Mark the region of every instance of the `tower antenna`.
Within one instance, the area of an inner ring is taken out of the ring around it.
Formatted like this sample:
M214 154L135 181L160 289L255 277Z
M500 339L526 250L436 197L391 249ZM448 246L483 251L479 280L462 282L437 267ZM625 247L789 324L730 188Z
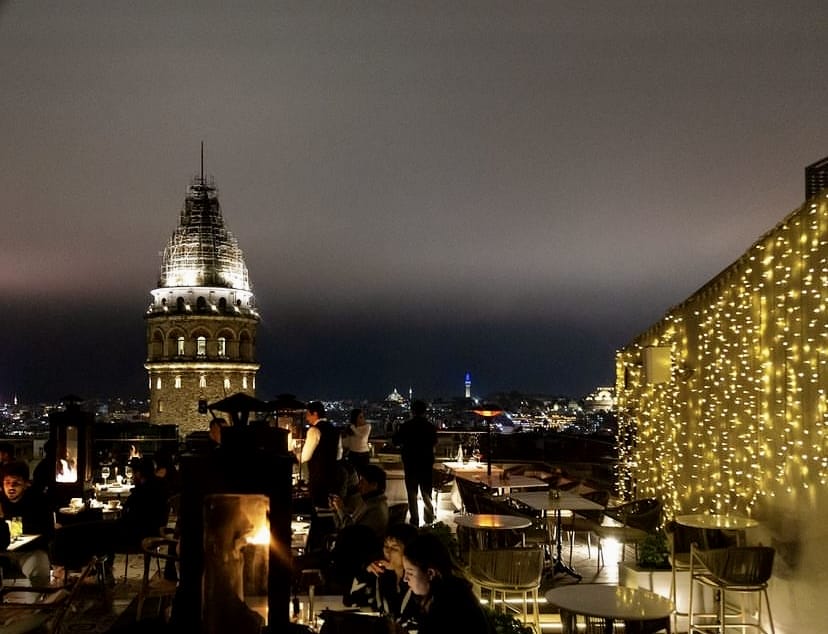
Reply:
M204 144L202 140L201 145L201 180L202 186L204 183Z

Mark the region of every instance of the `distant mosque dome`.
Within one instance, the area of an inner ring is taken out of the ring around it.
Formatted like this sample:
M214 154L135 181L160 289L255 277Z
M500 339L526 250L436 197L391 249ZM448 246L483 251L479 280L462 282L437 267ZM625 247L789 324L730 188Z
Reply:
M386 401L400 404L404 403L406 400L397 390L395 387L392 392L386 397Z
M615 392L614 388L610 387L598 387L590 394L584 398L584 408L590 411L603 410L612 411L616 403Z

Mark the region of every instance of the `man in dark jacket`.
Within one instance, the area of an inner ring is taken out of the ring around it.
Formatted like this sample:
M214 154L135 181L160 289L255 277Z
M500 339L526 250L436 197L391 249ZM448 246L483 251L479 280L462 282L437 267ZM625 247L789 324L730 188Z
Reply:
M132 468L134 486L130 494L124 502L121 517L117 520L119 531L119 547L125 549L137 549L144 537L159 536L162 528L166 526L169 513L168 498L164 485L156 475L154 462L151 457L132 458L129 463Z
M411 403L413 417L403 423L392 439L395 445L401 446L401 454L404 470L404 478L409 507L410 523L415 526L419 526L418 489L423 500L424 516L425 524L434 523L434 512L432 500L432 470L434 462L434 449L437 443L437 429L426 417L427 405L424 401L416 400Z

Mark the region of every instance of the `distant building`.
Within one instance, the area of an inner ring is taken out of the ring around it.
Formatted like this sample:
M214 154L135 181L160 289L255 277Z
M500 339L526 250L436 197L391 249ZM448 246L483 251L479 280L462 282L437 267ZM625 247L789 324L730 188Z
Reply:
M597 411L601 410L610 412L614 410L616 401L615 396L615 389L612 387L598 387L591 393L584 397L583 402L583 409L586 411Z
M177 228L164 248L158 287L151 291L152 300L146 312L147 359L145 365L148 374L150 397L150 422L157 424L177 424L181 435L207 429L210 416L205 406L239 391L255 396L256 374L260 367L256 360L256 330L260 320L242 252L235 238L224 225L215 185L201 173L189 186Z
M819 193L824 189L828 187L828 156L810 165L805 168L805 199L808 200Z
M465 398L471 398L471 377L470 372L465 372L464 385L465 390L464 394Z

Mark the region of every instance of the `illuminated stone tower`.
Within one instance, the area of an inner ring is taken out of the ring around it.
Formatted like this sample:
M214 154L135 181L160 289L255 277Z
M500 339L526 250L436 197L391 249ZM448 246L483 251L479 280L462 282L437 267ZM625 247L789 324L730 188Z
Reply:
M150 422L160 424L177 424L182 435L198 430L207 430L210 416L204 406L231 394L242 392L255 396L255 380L259 366L255 353L256 331L260 319L242 252L234 236L224 225L216 188L211 179L206 179L203 174L194 178L188 189L178 226L164 249L158 287L151 291L152 300L146 312L147 356L145 367L148 373L150 396Z
M464 394L467 399L471 397L471 379L470 372L465 372L464 383L465 390Z

